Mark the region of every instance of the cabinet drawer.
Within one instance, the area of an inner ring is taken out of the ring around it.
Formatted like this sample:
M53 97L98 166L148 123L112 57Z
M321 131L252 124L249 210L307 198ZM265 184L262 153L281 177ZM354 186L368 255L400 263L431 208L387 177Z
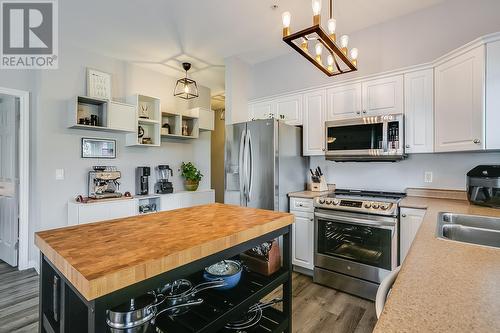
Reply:
M290 211L296 211L309 212L313 213L314 212L313 199L299 198L292 198L294 197L290 198Z

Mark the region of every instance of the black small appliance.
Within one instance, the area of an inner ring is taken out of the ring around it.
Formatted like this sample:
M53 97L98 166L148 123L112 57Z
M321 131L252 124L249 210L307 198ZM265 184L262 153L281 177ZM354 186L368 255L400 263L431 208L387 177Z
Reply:
M149 177L151 174L150 167L137 167L136 172L136 194L139 195L148 195L149 193Z
M480 165L467 172L467 188L468 200L473 204L498 208L500 208L500 165Z
M173 191L173 186L171 181L169 181L169 177L173 176L173 170L168 166L170 165L159 165L157 169L158 171L158 181L156 184L156 193L161 194L172 193Z

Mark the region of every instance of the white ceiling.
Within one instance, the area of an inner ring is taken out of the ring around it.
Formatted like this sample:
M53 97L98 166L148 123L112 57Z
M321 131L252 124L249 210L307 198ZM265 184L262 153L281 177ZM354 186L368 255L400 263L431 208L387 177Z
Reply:
M60 28L73 42L82 47L89 48L106 55L130 61L175 77L182 77L181 62L188 60L194 64L190 75L201 84L210 87L215 95L224 90L224 58L235 55L250 63L256 63L282 55L292 50L281 41L281 12L288 10L292 15L291 30L295 31L310 26L312 19L310 0L140 0L67 0L59 2L60 14ZM339 34L349 33L437 4L446 0L335 0L335 11ZM323 16L326 20L328 13L328 0L323 0ZM272 5L278 5L278 9L271 9Z

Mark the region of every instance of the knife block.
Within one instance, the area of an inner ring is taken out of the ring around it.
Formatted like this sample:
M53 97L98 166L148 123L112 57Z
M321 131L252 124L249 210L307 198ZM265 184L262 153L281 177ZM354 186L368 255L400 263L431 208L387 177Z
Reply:
M311 185L311 191L319 192L328 190L328 185L324 176L324 175L320 177L320 182L318 183L312 182Z

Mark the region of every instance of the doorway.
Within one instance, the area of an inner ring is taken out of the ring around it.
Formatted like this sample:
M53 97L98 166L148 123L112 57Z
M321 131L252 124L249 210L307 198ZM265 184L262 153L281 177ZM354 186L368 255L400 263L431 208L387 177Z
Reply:
M29 110L29 93L20 91L0 88L0 260L5 262L11 266L21 269L28 269L28 220L29 156L28 152L29 132L28 114Z
M215 201L219 203L224 203L224 169L225 147L225 99L223 94L212 96L211 107L214 112L214 131L212 131L211 142L211 187L215 192Z

